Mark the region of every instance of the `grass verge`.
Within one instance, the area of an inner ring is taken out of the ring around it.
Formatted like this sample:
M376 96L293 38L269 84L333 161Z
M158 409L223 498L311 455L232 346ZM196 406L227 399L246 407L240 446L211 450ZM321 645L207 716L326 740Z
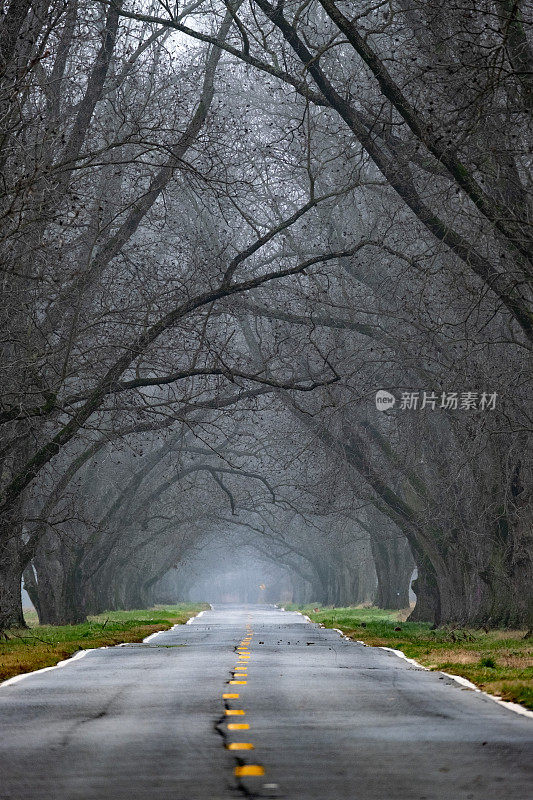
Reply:
M125 642L139 642L155 631L168 629L176 624L185 622L200 611L210 607L205 604L184 604L157 606L151 609L124 611L112 611L89 617L86 623L76 625L54 626L39 626L35 612L26 614L26 619L29 629L10 629L0 643L0 682L16 675L55 665L80 650L114 645Z
M289 606L287 610L297 610L308 615L312 620L330 628L337 628L350 637L372 646L385 646L399 650L428 668L464 677L485 691L506 700L513 701L533 710L533 638L525 638L526 631L499 629L489 631L453 628L448 626L432 630L430 623L412 623L403 621L408 612L403 612L363 607L333 608L310 606Z

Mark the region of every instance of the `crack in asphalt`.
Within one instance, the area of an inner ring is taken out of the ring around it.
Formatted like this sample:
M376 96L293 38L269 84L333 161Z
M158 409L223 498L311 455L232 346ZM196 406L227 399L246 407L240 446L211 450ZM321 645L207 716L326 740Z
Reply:
M90 723L108 716L110 710L117 700L126 694L130 687L128 685L115 692L98 712L77 721L65 732L59 743L60 747L66 747L69 745L72 738L80 728Z

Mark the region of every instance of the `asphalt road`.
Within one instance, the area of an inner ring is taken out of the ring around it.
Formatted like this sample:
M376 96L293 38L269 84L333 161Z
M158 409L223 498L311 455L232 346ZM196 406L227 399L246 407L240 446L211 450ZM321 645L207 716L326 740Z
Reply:
M157 635L143 644L96 650L62 668L29 676L16 683L0 687L0 799L5 800L218 800L254 796L309 800L527 800L532 799L533 722L438 674L421 670L389 652L346 641L337 633L306 622L301 616L268 606L217 606L191 623Z

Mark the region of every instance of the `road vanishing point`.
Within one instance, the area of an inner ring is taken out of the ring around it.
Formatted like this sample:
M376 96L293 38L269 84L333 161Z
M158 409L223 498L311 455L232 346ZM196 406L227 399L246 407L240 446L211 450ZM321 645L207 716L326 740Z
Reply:
M528 800L532 799L533 721L438 673L424 670L389 651L346 640L338 632L319 627L298 614L265 605L217 605L189 623L149 637L144 643L92 650L66 664L0 686L0 799L5 800L220 800L244 797L274 797L302 800Z

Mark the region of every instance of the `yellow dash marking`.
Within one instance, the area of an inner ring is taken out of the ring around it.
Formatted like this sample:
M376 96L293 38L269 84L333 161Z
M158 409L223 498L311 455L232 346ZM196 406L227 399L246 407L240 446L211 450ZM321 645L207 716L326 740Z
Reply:
M245 723L229 723L227 727L228 727L229 730L246 730L250 728L250 725Z
M222 697L224 698L222 699L235 699L239 698L239 694L237 693L223 693Z
M245 765L236 767L234 772L235 776L239 777L248 776L262 776L266 773L263 767L258 765Z
M250 743L238 742L230 743L226 745L227 749L232 750L250 750L254 749L254 745Z
M239 709L226 709L224 713L228 716L244 715L246 711Z
M230 680L229 683L231 685L244 685L248 682L245 680Z

